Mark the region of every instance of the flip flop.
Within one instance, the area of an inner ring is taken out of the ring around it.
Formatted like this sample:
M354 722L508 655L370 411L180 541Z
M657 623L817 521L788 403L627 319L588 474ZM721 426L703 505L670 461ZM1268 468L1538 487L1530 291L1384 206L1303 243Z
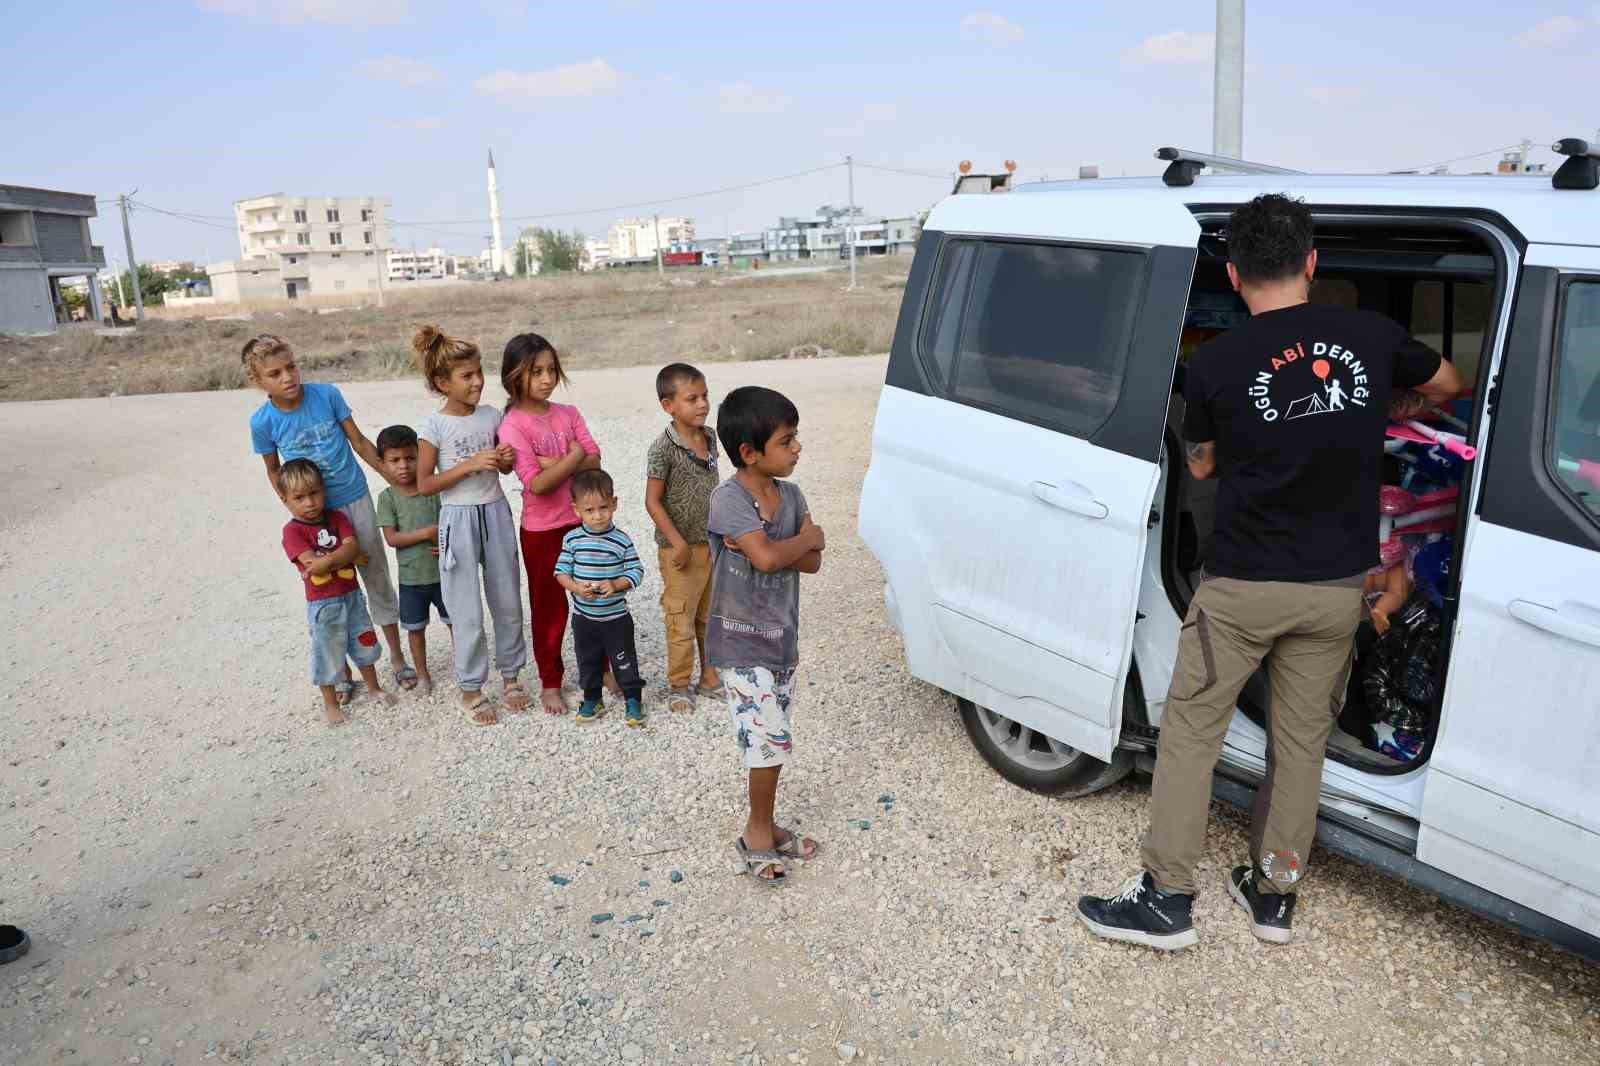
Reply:
M727 696L727 688L725 682L721 682L713 688L706 688L699 686L695 686L690 690L693 695L706 697L718 700L726 700Z
M518 714L527 712L531 705L531 698L528 690L519 679L503 681L502 693L506 708L510 713ZM520 693L520 707L513 704L512 696Z
M418 675L413 667L407 664L394 671L396 684L407 691L415 690L418 680Z
M334 684L337 700L341 706L350 704L354 698L357 686L354 678L347 678Z
M667 705L669 712L677 714L692 713L694 709L694 701L693 690L687 688L670 690Z
M748 847L741 836L737 838L734 844L736 851L745 867L745 871L756 883L768 888L778 888L783 886L786 880L787 872L781 869L784 860L777 852L769 850L755 850ZM767 871L772 871L772 875L767 877Z
M813 859L819 854L822 846L818 841L782 827L774 827L779 832L789 833L787 839L780 842L775 840L774 851L785 857L803 862ZM808 842L812 845L809 855L803 852L802 846Z
M476 726L486 726L498 724L499 718L493 707L492 703L480 693L477 699L472 703L464 708L470 722ZM488 717L479 717L484 715Z

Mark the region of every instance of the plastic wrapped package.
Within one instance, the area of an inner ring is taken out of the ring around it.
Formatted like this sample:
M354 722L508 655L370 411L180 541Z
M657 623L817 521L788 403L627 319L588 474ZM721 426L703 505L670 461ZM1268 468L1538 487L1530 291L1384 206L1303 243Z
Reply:
M1425 741L1432 707L1437 697L1436 668L1441 638L1440 612L1424 593L1415 593L1391 620L1391 629L1374 643L1362 664L1362 690L1372 723L1367 742L1370 747L1394 758L1410 761L1419 755Z

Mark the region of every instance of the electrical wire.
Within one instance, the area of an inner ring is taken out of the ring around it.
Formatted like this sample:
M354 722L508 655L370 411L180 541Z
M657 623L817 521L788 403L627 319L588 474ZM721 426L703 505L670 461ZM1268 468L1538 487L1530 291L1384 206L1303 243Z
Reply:
M222 225L216 222L205 221L206 216L198 216L185 213L172 211L130 199L128 203L132 206L207 227L234 232L234 225Z
M944 182L950 181L951 173L940 173L879 165L861 162L856 162L855 165L869 169L911 176L923 177Z
M1412 171L1424 171L1431 170L1436 167L1443 166L1501 152L1522 148L1523 142L1519 142L1470 154L1406 169ZM1535 147L1543 147L1536 144Z
M613 205L524 215L502 216L505 222L527 221L607 213L726 194L790 180L845 166L843 160L797 172L721 188L673 196ZM421 222L402 222L392 219L390 224L412 226L435 225L480 225L488 222L487 216L475 218L444 220L425 220Z

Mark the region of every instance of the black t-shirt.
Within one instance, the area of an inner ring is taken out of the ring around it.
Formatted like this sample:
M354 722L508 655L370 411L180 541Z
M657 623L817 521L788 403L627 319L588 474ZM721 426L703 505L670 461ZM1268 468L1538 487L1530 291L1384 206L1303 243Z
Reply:
M1383 442L1392 387L1410 388L1428 381L1439 368L1441 357L1379 313L1303 304L1260 314L1197 349L1187 369L1184 435L1188 443L1215 441L1219 485L1213 546L1204 568L1209 575L1252 580L1309 582L1349 578L1377 565L1378 506Z

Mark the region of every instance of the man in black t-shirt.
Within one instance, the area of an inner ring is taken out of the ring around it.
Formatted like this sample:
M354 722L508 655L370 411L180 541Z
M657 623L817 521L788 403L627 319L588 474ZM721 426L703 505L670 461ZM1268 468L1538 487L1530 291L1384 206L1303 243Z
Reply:
M1364 573L1376 564L1382 446L1391 407L1404 414L1459 394L1462 382L1454 368L1382 314L1310 305L1308 289L1316 267L1310 212L1299 200L1265 194L1236 209L1228 226L1229 276L1253 318L1195 351L1188 365L1184 430L1189 471L1197 479L1220 477L1213 548L1180 635L1177 663L1161 720L1150 826L1142 851L1143 869L1113 897L1081 897L1078 915L1098 935L1164 949L1184 948L1198 942L1191 918L1196 868L1203 850L1213 772L1239 692L1264 661L1271 684L1266 772L1252 812L1251 865L1233 868L1227 888L1249 915L1255 936L1280 944L1290 941L1295 885L1304 876L1315 828L1325 747L1348 675Z

